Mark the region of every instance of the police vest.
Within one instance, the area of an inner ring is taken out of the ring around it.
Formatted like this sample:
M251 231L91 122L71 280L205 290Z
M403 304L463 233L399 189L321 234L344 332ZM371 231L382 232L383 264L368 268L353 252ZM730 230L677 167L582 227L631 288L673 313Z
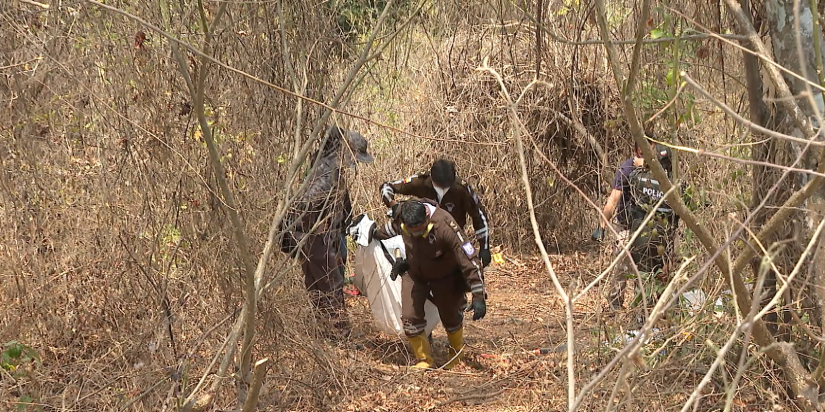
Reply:
M633 203L631 206L634 212L632 217L637 218L640 214L642 218L648 213L655 210L656 213L663 214L672 215L673 211L664 203L657 205L664 195L664 193L658 180L655 178L650 170L645 168L637 168L629 175L629 184Z
M672 209L664 202L658 203L665 196L660 184L649 169L643 168L638 168L629 175L629 184L631 193L632 203L629 207L630 211L630 229L631 233L639 232L630 249L634 261L642 271L654 271L662 266L665 253L672 242L677 224L676 216ZM651 212L650 218L644 226L641 225Z

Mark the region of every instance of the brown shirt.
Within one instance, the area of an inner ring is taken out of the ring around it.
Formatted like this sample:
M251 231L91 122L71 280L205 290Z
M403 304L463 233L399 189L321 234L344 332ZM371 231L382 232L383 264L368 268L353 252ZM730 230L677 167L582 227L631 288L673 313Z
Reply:
M471 241L466 236L450 214L438 207L435 202L427 199L420 199L427 208L432 228L426 236L411 236L402 230L400 217L396 217L379 228L375 236L376 239L386 239L401 234L405 244L406 254L406 259L410 267L409 273L413 280L430 281L461 274L470 286L470 290L473 295L484 296L484 287L481 264L477 257L476 251Z
M460 228L465 228L468 213L472 220L475 235L482 249L489 249L490 245L489 232L489 225L487 213L477 196L469 185L462 181L456 181L439 200L438 193L433 186L432 178L426 173L421 173L393 182L385 182L380 189L383 203L388 207L394 199L396 193L422 198L431 199L437 202L440 207L451 215Z

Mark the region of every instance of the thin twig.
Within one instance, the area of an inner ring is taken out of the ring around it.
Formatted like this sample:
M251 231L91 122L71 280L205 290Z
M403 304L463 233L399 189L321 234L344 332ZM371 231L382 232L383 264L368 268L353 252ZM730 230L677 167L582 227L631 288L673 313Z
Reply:
M731 108L714 97L689 76L684 70L680 75L684 81L696 90L703 96L725 112L729 116L738 122L755 132L776 138L804 144L810 143L811 146L821 147L825 146L825 142L813 141L803 138L799 138L774 131L761 126L751 121L744 118Z
M22 62L13 64L5 66L0 66L0 70L4 70L21 66L23 66L34 61L42 60L44 58L42 57L38 57Z
M86 2L124 16L159 34L170 41L175 43L186 49L195 55L231 72L238 74L243 77L276 90L282 93L321 107L331 112L352 118L417 139L444 142L451 142L476 145L499 146L507 143L487 142L477 142L418 135L402 129L362 116L335 108L333 104L326 104L308 97L297 94L285 88L272 83L227 64L205 53L188 43L161 29L155 25L135 15L113 6L107 5L94 0L85 0Z
M436 407L441 407L451 403L468 401L469 400L485 400L490 398L495 397L505 392L508 389L500 389L500 390L487 393L481 393L454 397L444 401L440 402Z
M515 105L499 73L487 65L487 59L478 70L489 72L495 78L499 85L503 96L508 104L507 106L511 121L521 168L521 175L527 201L528 209L535 242L539 250L545 267L557 292L563 300L565 307L567 341L568 345L567 352L568 402L570 412L574 411L575 387L575 348L573 314L573 307L571 299L560 283L543 243L534 208L532 191L529 180L522 138L522 133L529 134L526 128L519 118Z

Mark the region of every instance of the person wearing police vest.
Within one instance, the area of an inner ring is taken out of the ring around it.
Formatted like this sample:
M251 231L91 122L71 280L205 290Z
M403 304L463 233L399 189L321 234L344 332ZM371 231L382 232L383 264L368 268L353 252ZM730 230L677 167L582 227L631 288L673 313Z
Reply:
M633 157L627 159L620 165L613 182L611 193L603 209L603 215L612 225L617 234L612 253L619 258L611 279L611 287L608 298L611 311L622 309L628 274L632 273L632 263L636 262L638 270L650 272L663 271L667 269L664 264L672 246L672 238L678 218L666 205L662 205L662 214L651 219L653 225L673 219L666 232L661 225L657 230L643 231L630 248L631 262L622 251L630 236L644 219L650 206L647 202L655 198L654 205L662 195L659 182L652 178L652 174L644 165L644 159L639 148L635 147ZM670 149L654 142L657 136L652 132L646 130L645 134L652 149L669 176L671 172ZM602 219L590 238L599 242L605 238L605 223ZM663 220L664 214L668 217Z
M472 302L467 311L473 311L473 321L482 319L486 314L486 293L482 275L482 269L473 244L452 216L432 200L414 198L398 204L393 218L389 223L378 228L374 225L371 231L373 238L383 240L401 234L405 246L406 256L397 258L392 267L391 279L396 280L401 274L402 282L402 321L405 333L417 360L416 369L425 369L433 367L434 362L430 345L425 332L426 323L424 309L425 302L429 297L438 309L441 321L448 335L450 360L443 369L450 369L460 362L464 345L463 311L467 306L465 294L468 290L472 295Z
M395 194L400 194L435 200L441 208L450 214L461 228L465 228L468 213L471 217L475 236L479 243L479 257L484 268L491 263L489 223L488 215L478 196L469 185L457 178L455 164L447 159L439 159L431 165L430 173L422 172L401 180L383 183L380 190L383 203L390 209L392 216L399 206L395 199Z

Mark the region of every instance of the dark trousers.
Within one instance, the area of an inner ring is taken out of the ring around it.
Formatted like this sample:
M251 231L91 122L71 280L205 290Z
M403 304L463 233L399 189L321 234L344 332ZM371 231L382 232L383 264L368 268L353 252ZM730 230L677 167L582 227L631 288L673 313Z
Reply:
M309 234L304 249L305 256L302 266L306 288L309 292L313 304L320 313L330 318L335 325L343 322L344 296L343 292L344 278L341 270L342 260L340 245L340 237L338 233Z
M411 337L420 335L425 329L426 324L424 306L427 299L432 293L432 301L438 309L441 321L448 333L454 332L463 326L463 310L467 304L465 294L467 290L466 284L460 274L448 277L433 281L415 280L408 275L402 276L402 319L406 336Z

